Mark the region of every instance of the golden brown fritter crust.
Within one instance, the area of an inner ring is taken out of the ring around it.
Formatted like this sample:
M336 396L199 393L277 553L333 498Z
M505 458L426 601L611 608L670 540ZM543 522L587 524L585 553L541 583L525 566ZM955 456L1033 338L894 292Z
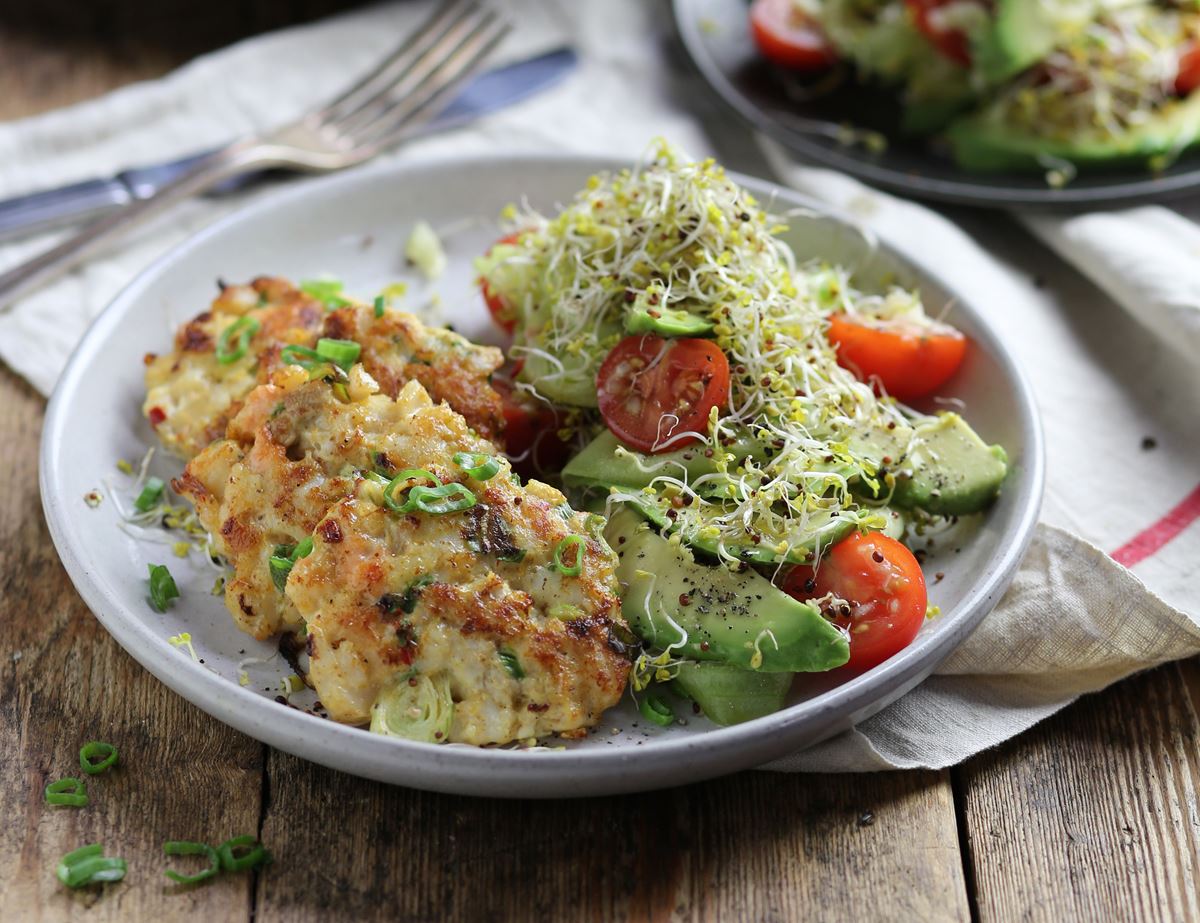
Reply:
M414 670L447 680L456 703L449 741L496 743L589 727L621 697L630 667L617 634L628 638L615 582L615 557L588 516L571 511L561 493L542 483L515 484L507 461L445 404L435 405L417 381L403 386L396 399L371 391L373 383L356 365L344 394L291 366L278 371L271 382L253 390L228 426L228 436L199 453L172 486L196 505L197 515L235 571L226 588L226 603L238 626L260 638L308 624L310 681L333 719L363 724L380 694ZM443 514L393 512L383 505L382 488L363 471L397 471L425 468L445 483L462 482L478 501L468 510ZM295 564L283 593L273 583L268 562L275 545L295 545L311 535L315 550ZM581 573L570 577L554 567L554 549L571 534L583 537ZM479 482L452 459L459 451L496 456L500 472ZM515 658L523 676L513 675L510 658Z
M427 326L413 315L388 309L378 318L372 306L349 304L330 310L322 302L283 279L262 277L247 285L227 285L209 309L184 325L177 333L171 353L147 357L145 413L169 450L189 459L214 440L220 438L252 388L267 382L280 365L280 351L287 345L315 346L319 338L353 339L362 346L361 362L387 395L394 397L408 380L420 381L436 401L446 400L485 438L496 438L503 429L502 402L488 380L504 359L495 347L476 346L454 332ZM245 356L228 363L217 361L216 350L221 331L244 315L253 317L260 325Z

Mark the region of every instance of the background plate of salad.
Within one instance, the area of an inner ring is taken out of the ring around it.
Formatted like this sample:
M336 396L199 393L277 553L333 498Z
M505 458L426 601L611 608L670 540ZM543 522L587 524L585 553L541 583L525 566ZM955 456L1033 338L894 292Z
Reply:
M672 0L676 24L684 48L708 85L740 116L808 162L837 169L879 187L910 196L987 207L1085 207L1175 198L1200 186L1200 161L1191 149L1200 138L1200 13L1187 3L1159 2L1104 3L1099 0L754 0Z

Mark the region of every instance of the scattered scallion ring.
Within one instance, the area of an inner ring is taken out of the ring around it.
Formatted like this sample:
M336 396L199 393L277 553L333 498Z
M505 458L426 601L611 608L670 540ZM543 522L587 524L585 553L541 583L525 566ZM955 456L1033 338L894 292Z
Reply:
M164 481L157 477L151 476L146 479L143 488L134 502L135 509L139 512L146 512L156 506L162 497L165 487Z
M251 835L242 835L228 840L216 847L216 852L219 857L222 869L226 871L240 871L256 867L269 861L270 856L266 849Z
M385 299L383 295L379 295L374 300L374 318L381 318L384 316L385 308Z
M172 576L165 565L149 564L149 590L151 605L159 612L165 612L171 600L180 597L180 593Z
M44 792L46 802L53 805L77 807L85 807L88 803L88 799L85 782L79 778L69 777L51 783L47 785Z
M519 680L524 678L526 674L516 654L510 650L504 649L498 650L498 657L508 673L515 679Z
M98 741L92 741L85 744L81 749L79 755L81 768L88 774L95 775L104 772L117 763L119 754L116 747L106 742Z
M639 710L643 717L656 724L664 727L673 723L675 719L673 711L667 703L654 693L646 693L638 703Z
M433 473L424 469L405 469L399 473L388 482L383 491L383 496L386 507L395 512L408 512L402 508L405 504L398 503L395 495L396 491L412 486L407 482L422 480L430 481L438 487L442 486L441 480Z
M293 344L283 347L280 353L280 361L287 365L297 365L310 371L316 366L327 361L316 350L302 345Z
M454 463L460 466L468 475L481 482L489 480L500 471L500 463L496 457L482 453L457 452L453 456Z
M314 546L312 536L306 536L301 542L294 546L288 545L276 545L268 562L270 575L275 586L281 593L285 589L287 580L294 565L299 559L306 557L312 552Z
M332 362L344 370L348 370L361 355L361 345L352 340L325 338L320 338L317 343L316 352L321 358Z
M344 284L340 280L334 279L302 280L298 286L301 291L323 302L327 309L331 309L351 304L350 300L343 295Z
M398 512L405 513L417 511L437 515L463 511L476 505L477 499L473 493L459 482L434 487L415 486L409 492L407 501L399 507Z
M173 881L182 884L193 884L215 876L221 871L222 863L216 849L204 843L185 841L168 841L163 844L164 855L171 856L200 855L207 857L209 866L192 875L184 875L171 869L165 870L164 874Z
M565 576L580 576L582 572L586 546L586 539L583 535L573 534L561 540L555 548L553 555L553 562L555 569ZM572 548L578 549L575 553L575 563L570 565L564 563L563 558Z
M261 329L258 319L244 315L224 328L218 338L215 354L217 361L223 364L229 364L243 357L248 351L251 339ZM230 341L237 336L236 346L230 349Z
M91 844L73 851L62 857L56 869L56 875L62 883L71 888L76 888L95 883L122 880L127 870L127 865L124 859L113 857L104 857L102 844Z

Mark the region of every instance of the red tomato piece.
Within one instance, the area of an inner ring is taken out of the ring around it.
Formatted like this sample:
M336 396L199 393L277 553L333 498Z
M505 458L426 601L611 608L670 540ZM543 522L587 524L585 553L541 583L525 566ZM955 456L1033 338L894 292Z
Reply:
M1175 91L1181 95L1187 95L1193 90L1200 86L1200 44L1193 44L1181 54L1175 85Z
M495 323L506 333L511 334L515 331L516 319L514 311L499 294L494 292L481 277L478 281L486 305ZM500 239L496 244L511 244L516 243L520 236L520 232L513 232Z
M969 39L966 33L960 29L946 29L937 22L935 11L940 7L956 0L905 0L908 6L917 28L943 56L965 67L970 67L971 59Z
M574 450L571 443L560 438L559 433L565 423L562 415L551 406L514 389L508 380L496 377L493 381L493 386L503 398L505 453L509 458L515 471L524 478L543 477L548 473L561 471Z
M764 56L777 65L794 70L824 70L836 61L838 54L819 26L814 22L790 0L754 0L750 9L750 22L754 41Z
M808 566L798 566L789 571L783 589L802 602L832 594L849 604L846 608L832 605L823 607L824 614L849 631L850 659L842 669L856 672L871 668L888 659L911 643L925 620L928 601L923 573L913 554L901 543L881 533L855 533L831 547L815 570Z
M934 393L957 371L965 356L967 340L960 332L944 323L929 327L901 322L871 321L845 314L831 315L827 337L837 348L839 363L867 380L876 380L887 393L905 402Z
M729 396L730 368L724 353L712 341L691 338L669 339L648 335L633 335L625 338L607 355L597 374L598 409L610 430L623 442L641 451L649 453L671 451L696 441L696 437L675 434L705 431L712 408L725 406Z

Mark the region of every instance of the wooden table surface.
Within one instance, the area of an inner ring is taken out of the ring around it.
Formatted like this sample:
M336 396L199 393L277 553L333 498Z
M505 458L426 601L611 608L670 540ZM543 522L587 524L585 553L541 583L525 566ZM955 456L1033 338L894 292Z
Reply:
M36 462L45 401L19 378L0 369L0 590L4 624L0 643L0 915L4 920L426 920L439 919L988 920L1200 920L1200 720L1200 668L1197 661L1160 667L1075 704L1020 738L949 771L829 776L754 772L659 793L557 803L493 801L429 794L363 781L279 753L218 723L162 685L125 654L92 617L70 583L50 542L38 499ZM223 31L212 29L180 45L38 37L0 19L0 119L57 107L166 70L205 46L323 7L311 3L245 3L262 14ZM219 840L238 833L258 833L277 859L260 874L229 875L193 889L171 885L163 876L162 842L171 839ZM45 806L43 785L72 769L80 743L97 737L120 745L124 765L91 786L92 804L84 811ZM60 855L96 840L130 864L124 883L69 893L53 876Z

